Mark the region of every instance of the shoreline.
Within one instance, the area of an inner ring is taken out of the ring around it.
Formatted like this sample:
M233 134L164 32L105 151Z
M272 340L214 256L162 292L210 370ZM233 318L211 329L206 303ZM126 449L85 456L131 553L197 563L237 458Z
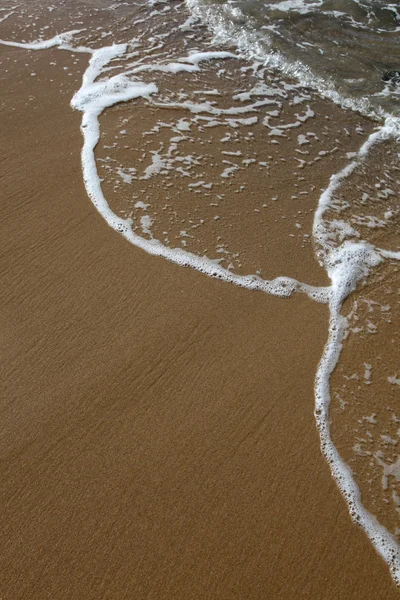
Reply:
M320 451L313 415L313 388L315 372L327 336L327 308L299 296L284 300L235 288L147 255L129 245L103 222L86 197L80 170L80 116L67 106L80 76L70 56L51 50L35 54L35 81L26 76L33 68L15 50L0 48L2 58L9 52L17 61L16 72L7 74L7 91L2 101L8 116L4 135L9 154L4 161L3 191L9 202L3 205L2 226L8 249L1 258L4 287L4 374L3 501L1 593L10 598L116 598L295 598L395 598L398 594L386 568L361 530L354 526ZM49 77L49 54L74 72L68 83L55 76L52 91L42 89L41 78ZM63 131L62 147L54 137L54 131ZM62 108L58 93L64 83ZM79 58L83 70L87 59Z

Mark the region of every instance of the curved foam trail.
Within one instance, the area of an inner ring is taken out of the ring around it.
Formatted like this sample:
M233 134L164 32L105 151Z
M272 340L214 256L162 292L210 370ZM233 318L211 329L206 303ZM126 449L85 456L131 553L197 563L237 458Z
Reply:
M4 40L0 39L0 44L8 46L32 50L42 50L57 47L59 48L76 52L93 53L93 50L89 48L80 46L74 47L70 44L75 34L82 32L84 30L80 29L78 30L72 30L55 36L47 40L40 40L29 43L23 43Z
M396 252L394 251L390 251L382 249L379 249L380 254L384 257L389 259L400 260L400 251Z
M379 249L363 241L346 241L335 247L329 239L323 217L342 181L351 174L376 142L392 136L399 137L400 120L395 118L387 119L384 126L372 134L360 150L356 159L338 173L332 176L328 187L322 194L315 214L313 231L315 240L320 247L318 255L332 282L331 287L313 287L284 276L270 281L264 280L254 275L236 275L208 258L195 255L179 248L173 249L166 247L159 240L143 238L133 232L130 219L122 219L112 211L102 191L94 152L100 137L99 117L104 110L118 103L141 97L148 99L159 91L154 83L147 84L131 80L123 73L107 79L99 79L112 59L123 56L127 50L127 44L119 44L95 50L85 49L92 54L88 67L83 76L82 85L71 101L72 107L83 112L81 128L84 140L82 155L83 176L87 192L94 205L109 225L131 243L152 255L163 257L179 265L191 267L208 275L246 288L284 297L300 291L317 301L329 303L330 314L329 335L317 372L315 384L315 415L320 437L322 451L330 466L331 471L348 503L352 517L365 531L379 553L390 567L394 579L400 586L400 549L392 535L362 505L358 487L349 468L340 456L330 436L329 417L330 392L329 379L339 359L343 334L346 327L346 320L341 314L341 308L344 300L355 288L359 280L366 277L369 271L385 259L400 259L400 252ZM73 36L72 31L51 39L30 44L7 42L5 44L36 50L58 46L76 51L76 48L67 48ZM199 105L200 110L213 111L213 106ZM192 64L198 66L199 56L208 53L198 53ZM208 59L215 58L215 53L210 53Z
M4 21L8 18L13 15L15 11L10 11L10 12L6 14L1 17L0 18L0 23Z
M368 154L370 150L375 144L390 138L400 139L400 118L390 116L386 119L384 125L370 135L358 152L356 157L340 171L332 175L328 186L320 197L316 211L314 215L313 232L313 238L320 246L316 253L322 265L328 259L328 264L323 265L329 271L329 261L328 257L331 249L331 245L328 240L328 233L323 218L324 214L331 205L334 192L338 189L343 181L353 173L359 164Z
M94 205L111 227L120 233L131 243L152 255L163 257L179 265L193 268L208 275L249 289L256 290L283 297L287 297L299 290L319 302L329 302L330 289L325 287L316 287L305 284L288 277L280 277L268 282L255 275L242 276L233 273L206 257L201 257L181 249L167 247L157 240L144 238L134 233L131 227L131 220L121 218L113 213L102 191L97 169L94 151L99 140L100 130L98 118L105 109L118 103L127 101L140 97L148 98L158 91L155 84L146 84L130 81L125 75L118 75L105 80L94 82L102 73L103 68L113 59L122 56L127 50L126 44L107 47L94 51L88 68L84 75L81 89L75 94L71 102L72 107L83 112L81 129L84 137L84 143L82 151L82 164L84 180L87 192ZM216 56L222 53L196 53L194 61L198 62L215 58L225 58L235 56L230 53L223 53L223 56Z
M384 125L370 135L361 147L354 159L340 171L331 176L329 184L320 197L316 211L314 215L313 232L313 238L320 247L317 251L317 256L325 267L329 275L330 260L329 256L332 249L332 245L329 240L329 235L323 217L328 208L331 206L334 192L338 189L343 181L353 173L359 164L368 154L372 147L376 144L389 138L400 139L400 118L391 116L386 119Z
M315 384L315 416L321 443L321 449L330 467L331 472L348 504L352 519L363 528L377 551L389 566L394 581L400 586L400 551L397 541L384 526L379 523L375 516L368 512L362 503L359 489L355 481L351 470L341 457L332 440L330 433L329 417L330 393L329 384L330 376L337 364L340 356L342 336L346 328L346 319L340 315L342 300L336 298L330 302L330 312L329 335L317 372Z
M400 586L400 549L397 541L362 504L359 489L353 477L351 470L342 459L333 442L330 434L329 409L331 399L329 382L331 374L339 361L342 345L342 340L348 323L341 313L342 303L356 287L358 281L367 276L370 269L380 264L385 258L400 260L400 252L382 250L362 241L355 242L347 241L333 248L322 217L331 204L333 194L366 156L373 145L390 137L399 138L399 119L388 119L383 127L372 134L359 150L357 158L332 177L328 187L321 196L314 218L313 235L315 240L322 248L316 253L325 267L332 282L331 295L329 306L330 311L329 334L327 343L317 371L315 383L315 416L321 443L321 449L331 468L331 472L347 502L353 520L363 528L377 551L388 565L396 583Z

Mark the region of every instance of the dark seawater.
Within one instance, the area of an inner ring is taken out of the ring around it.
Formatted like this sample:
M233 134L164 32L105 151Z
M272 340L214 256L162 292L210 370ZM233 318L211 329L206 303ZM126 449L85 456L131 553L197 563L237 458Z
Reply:
M205 14L214 31L230 35L251 53L262 55L272 64L291 74L296 75L305 85L311 85L335 100L368 113L383 116L387 113L399 116L400 84L400 4L374 0L273 0L266 2L255 0L233 0L214 2L207 0L189 0L189 4ZM340 100L335 94L340 93Z

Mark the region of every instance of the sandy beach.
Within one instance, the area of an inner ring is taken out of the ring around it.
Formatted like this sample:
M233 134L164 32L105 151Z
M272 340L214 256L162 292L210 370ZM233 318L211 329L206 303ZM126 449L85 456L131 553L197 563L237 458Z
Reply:
M386 566L360 528L352 523L347 508L322 455L314 418L314 377L327 338L328 308L301 295L283 299L235 287L146 254L128 243L108 227L88 199L82 180L80 115L68 105L87 65L87 56L75 56L53 49L38 53L0 46L0 60L3 67L0 95L1 117L1 285L0 570L0 597L4 600L164 600L394 600L399 595ZM300 268L314 281L325 281L310 251ZM48 65L54 58L57 68Z

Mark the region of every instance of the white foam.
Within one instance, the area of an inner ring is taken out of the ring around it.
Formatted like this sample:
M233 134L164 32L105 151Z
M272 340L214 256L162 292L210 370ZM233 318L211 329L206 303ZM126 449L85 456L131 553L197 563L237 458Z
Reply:
M94 52L90 48L79 46L72 47L71 43L75 35L83 31L84 30L72 30L64 33L59 34L47 40L40 40L29 43L22 43L0 39L0 44L7 46L21 48L31 50L43 50L55 47L66 50L77 52L83 52L90 53Z
M10 11L10 12L2 16L0 16L0 23L4 21L14 14L16 12L14 11Z
M317 1L319 2L307 2L304 0L285 0L275 4L266 4L266 8L273 10L277 10L285 12L293 11L298 12L301 14L305 14L309 12L312 12L323 4L322 0Z
M139 209L147 210L147 209L150 205L151 204L147 204L141 201L137 201L134 206Z
M302 145L309 144L310 142L305 135L301 134L299 134L297 139L298 141L298 145Z
M143 215L140 219L141 226L143 233L149 235L152 239L153 235L151 229L153 222L152 218L148 215Z
M210 51L206 52L191 52L188 56L178 60L185 62L189 62L194 65L198 65L202 62L212 60L218 60L232 58L236 59L237 55L230 52L222 51Z
M133 180L134 174L136 173L136 169L133 168L125 169L118 167L117 172L121 179L127 184L131 184Z
M145 170L145 175L140 179L148 179L161 172L165 169L167 165L167 161L161 157L158 152L152 152L152 162Z

